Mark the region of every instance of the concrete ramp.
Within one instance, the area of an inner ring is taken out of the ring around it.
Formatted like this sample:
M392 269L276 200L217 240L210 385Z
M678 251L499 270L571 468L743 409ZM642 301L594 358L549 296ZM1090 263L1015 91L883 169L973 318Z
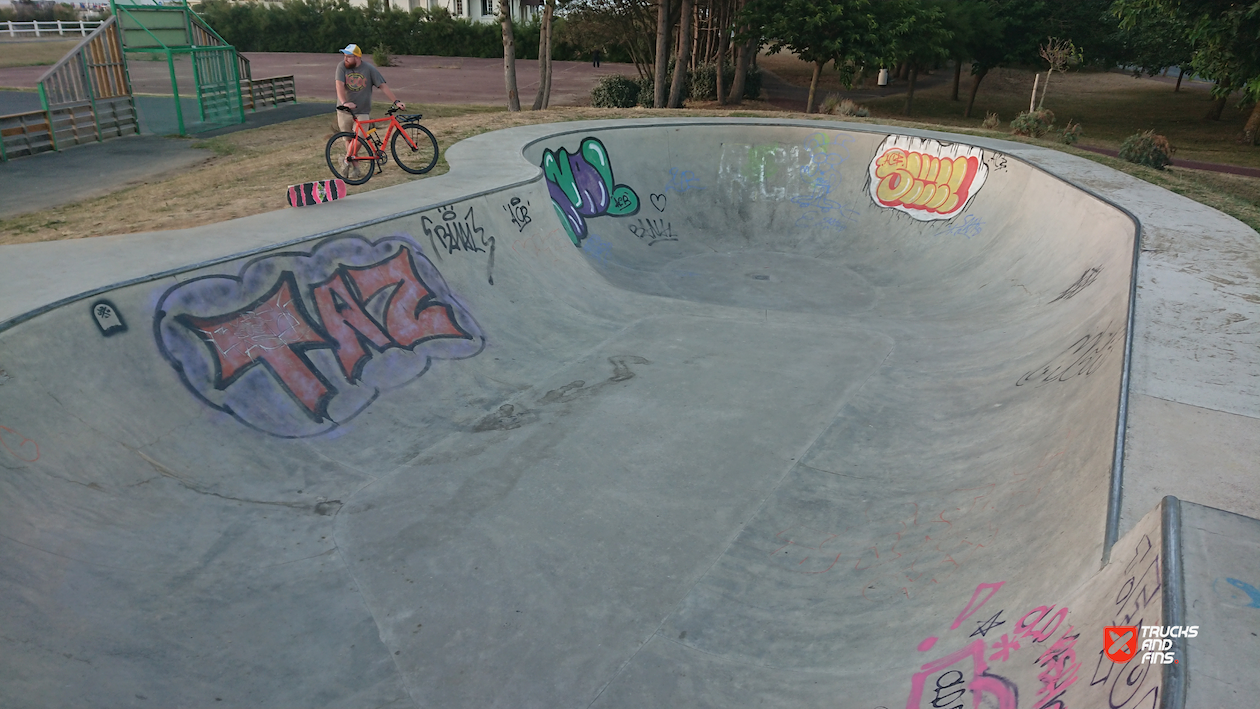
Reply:
M1176 499L1167 500L1119 536L1116 457L1137 225L1123 210L1003 152L916 134L897 135L826 124L769 125L730 121L542 125L479 136L450 151L457 175L201 232L260 242L196 264L197 240L184 260L156 250L147 276L10 318L0 338L0 703L6 706L685 707L1126 708L1180 706L1186 666L1107 658L1104 626L1177 625ZM425 191L456 183L463 192L435 204Z

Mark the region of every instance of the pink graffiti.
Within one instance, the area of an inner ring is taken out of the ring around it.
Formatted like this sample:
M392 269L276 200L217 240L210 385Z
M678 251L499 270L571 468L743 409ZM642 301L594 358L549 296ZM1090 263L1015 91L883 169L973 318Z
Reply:
M36 462L40 456L39 446L37 442L28 438L14 430L4 426L0 426L0 446L2 446L12 455L19 460L30 463ZM5 440L5 433L9 434L20 439L16 444L16 449L10 446L8 441ZM27 449L28 443L32 448ZM26 457L33 454L33 457Z
M1005 583L1005 581L994 583L982 583L978 585L973 593L971 598L963 610L954 621L950 628L952 630L959 628L964 621L976 612L995 595ZM989 591L988 595L981 601L977 605L976 600L985 589Z
M1009 659L1010 652L1020 649L1020 643L1010 638L1005 632L998 640L994 642L991 648L998 651L989 657L989 661L997 661L1004 662Z
M906 705L906 709L921 709L928 679L937 675L934 691L937 695L930 703L935 706L948 706L967 690L972 692L975 707L980 707L985 695L992 697L999 709L1017 709L1017 692L1013 685L1005 679L987 673L988 666L985 660L986 641L979 639L955 652L923 665L912 677L910 694ZM953 665L971 660L971 667L962 669L950 669ZM960 675L956 681L941 682L953 673ZM940 695L941 690L954 690L947 695ZM965 680L969 672L971 679Z
M929 650L934 646L938 639L936 636L931 636L926 638L919 644L917 648L919 652L925 652Z
M1016 637L1032 637L1034 642L1043 642L1055 633L1066 618L1069 612L1067 608L1062 608L1052 616L1049 615L1055 606L1041 606L1030 611L1021 618L1016 628ZM1042 630L1037 630L1035 626L1045 620ZM1039 614L1035 620L1028 621L1035 614ZM1049 626L1054 623L1053 629Z
M1077 660L1074 647L1080 633L1071 636L1072 626L1039 658L1037 664L1044 670L1037 676L1042 685L1037 694L1038 700L1032 709L1045 709L1053 703L1060 709L1066 706L1061 698L1068 688L1077 681L1080 664Z

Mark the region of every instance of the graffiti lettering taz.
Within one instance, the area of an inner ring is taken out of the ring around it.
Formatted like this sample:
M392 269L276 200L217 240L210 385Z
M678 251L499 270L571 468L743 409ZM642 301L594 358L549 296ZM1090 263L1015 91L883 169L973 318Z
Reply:
M613 216L629 216L638 213L640 205L638 195L628 186L615 184L610 158L602 142L589 136L583 140L577 153L569 154L564 147L554 152L549 149L544 151L542 165L552 203L560 220L574 245L579 246L588 233L586 219L607 214Z
M869 166L871 198L880 206L903 212L920 221L949 219L961 213L982 187L990 170L984 160L983 151L978 148L907 136L889 136L879 147Z
M282 437L304 437L329 431L353 418L385 391L402 385L427 372L432 359L458 359L473 356L484 347L484 338L468 313L448 290L438 271L409 236L402 235L371 242L358 236L335 237L316 246L310 253L273 253L247 263L238 275L206 275L177 285L162 293L155 316L155 333L160 349L198 399L253 428Z

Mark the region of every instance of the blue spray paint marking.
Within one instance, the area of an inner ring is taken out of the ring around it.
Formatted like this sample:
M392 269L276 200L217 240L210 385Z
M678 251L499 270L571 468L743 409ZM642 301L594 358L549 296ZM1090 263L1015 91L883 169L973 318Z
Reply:
M815 133L806 138L804 146L811 156L811 161L800 169L800 178L807 183L808 194L792 197L790 201L803 209L804 213L797 221L796 227L828 226L840 232L857 219L860 213L831 198L831 194L841 179L839 168L848 157L848 144L854 140L849 136L842 136L833 141L831 137L822 133Z
M608 257L611 253L611 244L594 233L590 233L584 243L584 251L588 257L602 265L609 265Z
M680 194L693 190L701 191L705 189L704 187L699 185L699 181L694 172L689 170L679 170L675 168L670 168L670 178L669 182L665 188L665 193L672 192Z
M962 221L958 223L951 223L946 226L932 235L933 237L956 236L962 236L969 239L973 236L980 236L984 223L985 222L976 215L968 214L964 216Z
M1230 584L1241 590L1250 597L1251 603L1244 607L1255 608L1260 608L1260 590L1250 584L1234 578L1227 578L1226 581Z

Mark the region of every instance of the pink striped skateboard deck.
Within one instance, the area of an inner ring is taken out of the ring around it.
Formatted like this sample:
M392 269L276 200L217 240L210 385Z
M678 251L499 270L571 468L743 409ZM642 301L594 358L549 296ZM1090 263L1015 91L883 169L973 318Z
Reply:
M288 202L290 206L304 206L323 203L343 198L347 195L347 188L345 182L340 179L329 179L288 186Z

